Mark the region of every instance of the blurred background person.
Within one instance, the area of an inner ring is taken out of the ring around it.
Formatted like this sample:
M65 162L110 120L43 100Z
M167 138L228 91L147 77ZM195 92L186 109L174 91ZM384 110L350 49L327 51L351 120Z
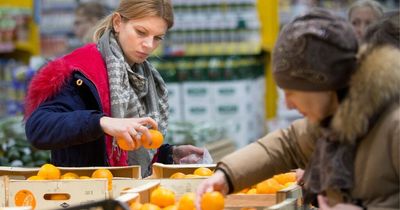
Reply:
M107 11L105 7L101 4L97 2L89 2L87 3L83 3L79 4L75 10L75 22L74 20L73 30L75 35L79 40L82 44L93 42L92 38L94 33L95 26L96 26L98 21L107 15Z
M359 42L360 42L364 34L367 27L372 23L376 21L381 17L383 16L383 6L378 2L374 0L358 0L353 3L349 8L348 15L348 19L354 28Z

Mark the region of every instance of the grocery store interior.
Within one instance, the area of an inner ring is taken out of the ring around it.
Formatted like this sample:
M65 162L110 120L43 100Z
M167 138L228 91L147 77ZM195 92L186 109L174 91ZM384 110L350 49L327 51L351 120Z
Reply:
M181 0L172 0L175 14L175 24L166 36L161 45L149 59L151 63L160 73L168 86L170 113L165 141L173 145L189 144L208 148L215 162L225 155L258 139L270 131L286 126L294 120L303 117L297 112L286 108L284 98L281 91L277 89L271 76L270 65L270 54L280 28L294 17L312 7L317 6L327 8L346 18L348 7L353 1L349 0ZM79 4L89 2L82 0L0 0L0 7L0 166L39 166L48 161L48 151L38 151L31 147L26 139L22 117L24 110L24 100L30 80L43 64L66 54L83 45L82 41L74 34L74 28L78 23L75 16L75 10ZM98 0L108 14L118 6L119 0ZM399 8L399 0L380 0L386 9Z

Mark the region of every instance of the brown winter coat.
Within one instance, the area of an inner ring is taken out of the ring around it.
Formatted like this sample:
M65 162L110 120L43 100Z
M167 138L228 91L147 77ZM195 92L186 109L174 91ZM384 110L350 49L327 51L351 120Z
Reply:
M335 114L332 123L332 127L339 135L343 141L354 142L357 136L367 134L359 143L355 156L354 187L350 195L355 199L360 199L363 205L370 209L400 209L400 195L399 190L400 156L399 158L400 143L400 50L389 47L381 47L373 50L366 50L360 53L360 66L352 78L348 96L343 100ZM320 135L318 127L311 125L305 120L298 120L286 129L275 131L242 149L222 159L219 165L227 174L233 185L233 191L238 191L279 173L283 173L295 168L305 168L314 150L314 144ZM379 116L370 127L370 118L378 112ZM328 193L328 198L335 198L340 196ZM382 111L378 109L383 105L390 105ZM341 202L336 199L329 199L334 201Z

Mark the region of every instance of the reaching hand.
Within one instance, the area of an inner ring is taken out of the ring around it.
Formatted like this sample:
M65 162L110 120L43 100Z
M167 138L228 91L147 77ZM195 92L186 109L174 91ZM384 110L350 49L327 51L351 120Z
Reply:
M336 206L331 207L328 205L327 198L321 195L318 195L318 199L319 209L322 210L362 210L362 208L358 206L351 204L347 204L341 203L334 205Z
M157 122L149 117L141 118L120 118L102 117L100 120L100 124L104 132L109 135L116 137L114 138L124 139L129 146L131 150L138 149L141 145L141 135L146 135L147 139L151 139L151 137L147 126L148 126L154 129L158 128Z
M201 196L202 198L203 194L207 192L218 191L225 195L229 192L229 187L225 175L222 171L218 170L214 173L214 175L204 181L198 186L196 194L196 208L201 210L200 206Z
M196 163L203 158L204 149L190 145L183 145L179 146L175 146L173 149L173 159L174 163L178 164L181 163L185 163L189 164L192 163Z

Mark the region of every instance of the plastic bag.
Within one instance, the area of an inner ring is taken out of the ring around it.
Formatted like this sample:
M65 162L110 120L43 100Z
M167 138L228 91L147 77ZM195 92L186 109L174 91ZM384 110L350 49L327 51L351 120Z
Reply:
M204 147L203 148L204 151L202 156L196 154L192 154L184 157L179 160L179 164L212 164L213 162L213 160L208 150Z

